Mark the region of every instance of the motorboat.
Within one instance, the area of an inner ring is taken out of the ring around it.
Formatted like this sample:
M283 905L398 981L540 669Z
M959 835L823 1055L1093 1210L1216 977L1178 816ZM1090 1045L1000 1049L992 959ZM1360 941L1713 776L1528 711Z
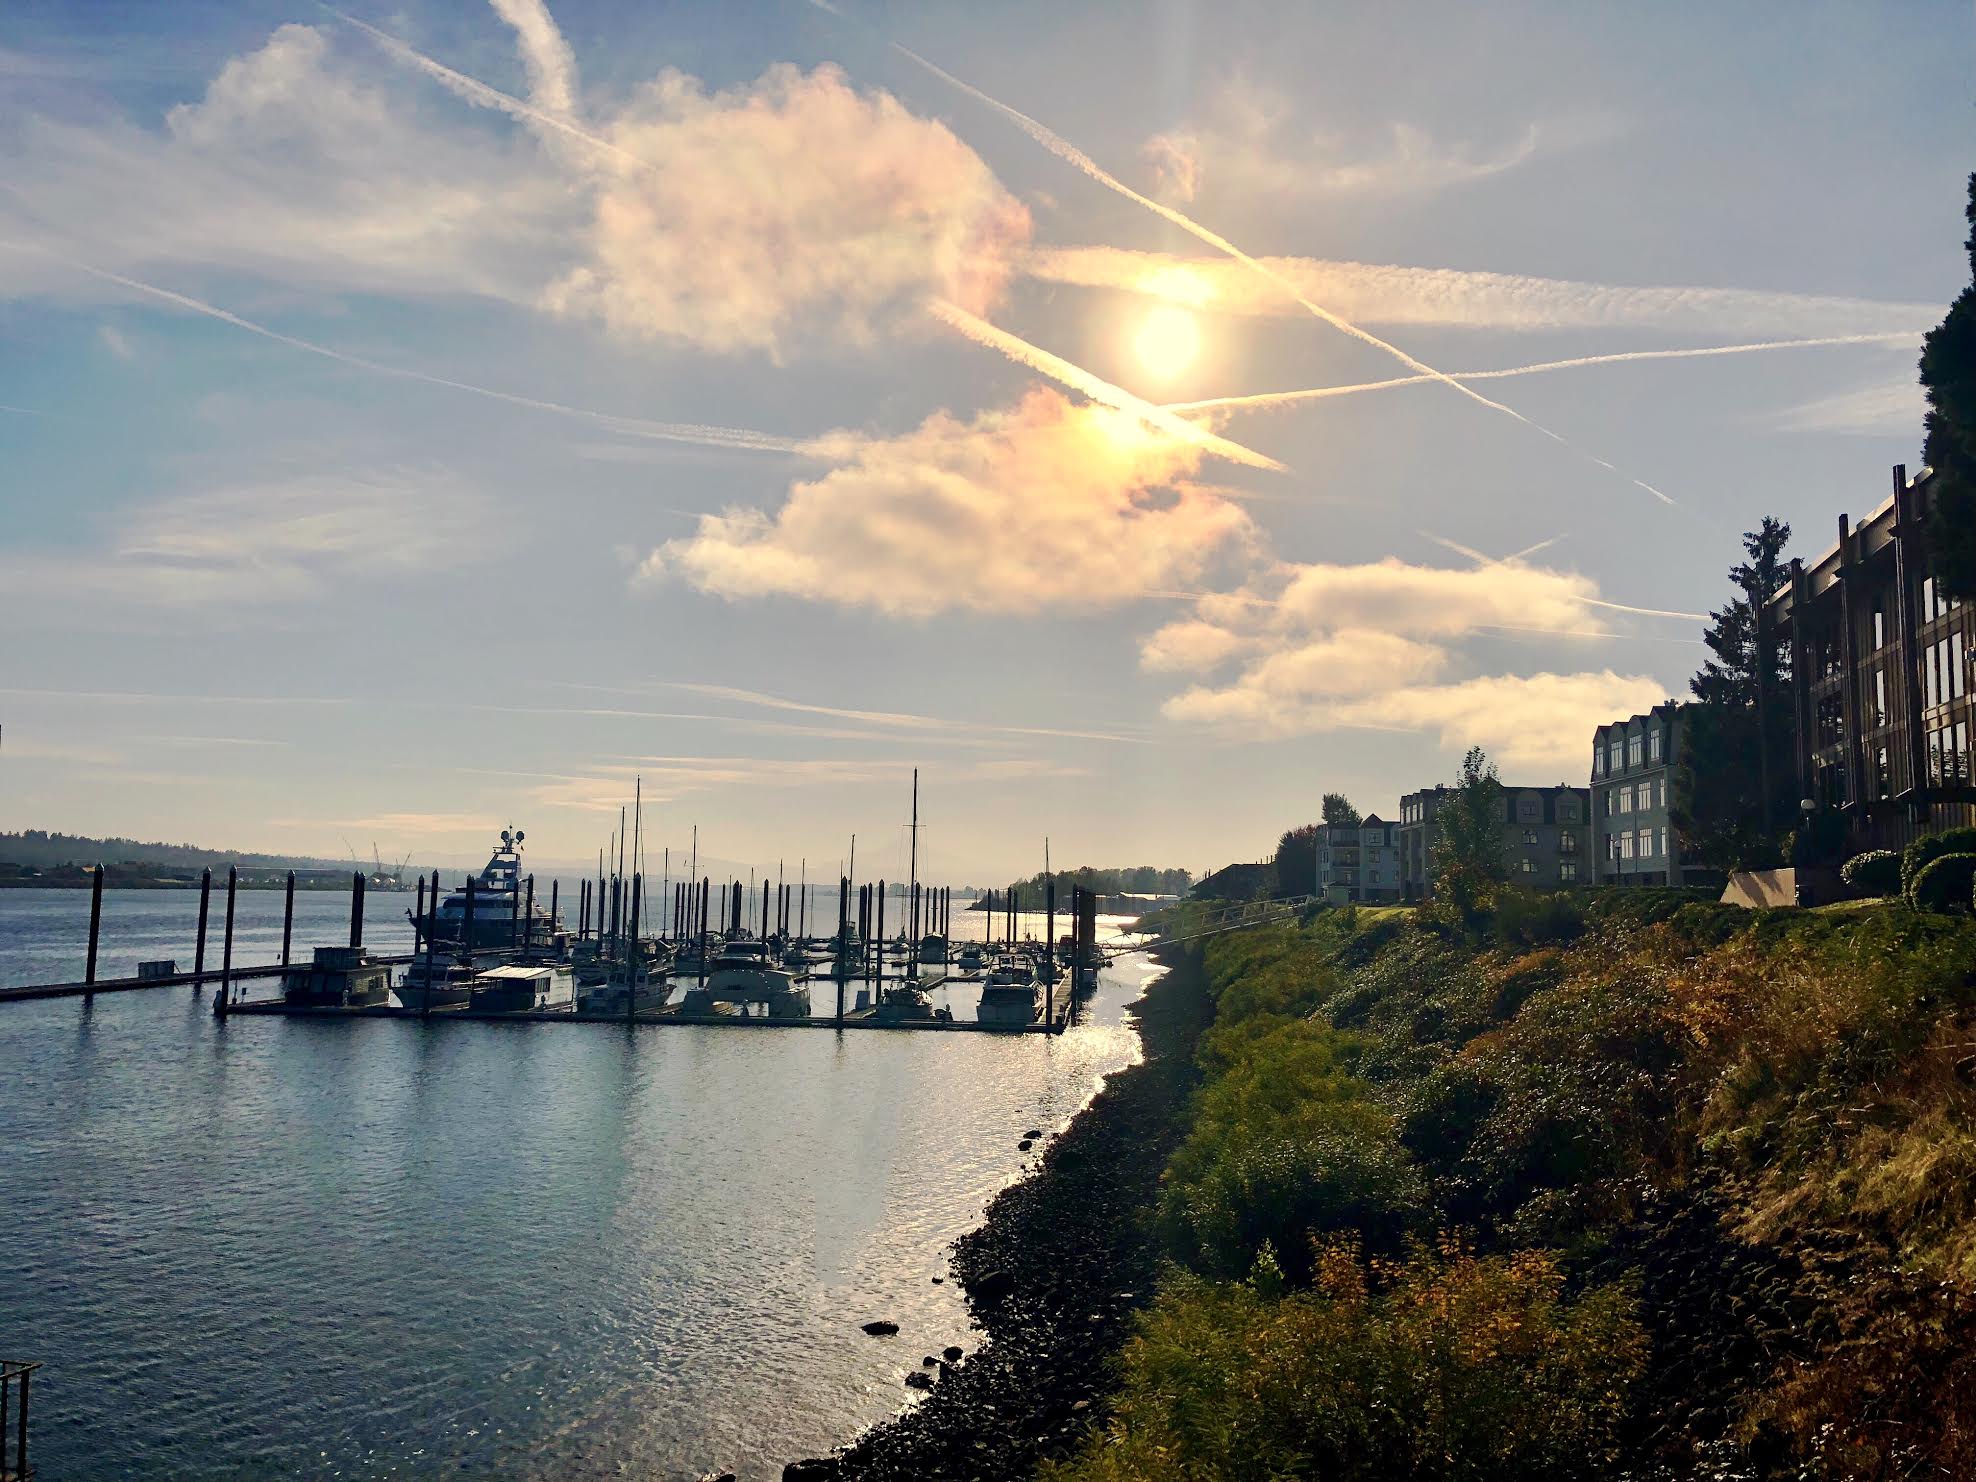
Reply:
M312 962L306 967L291 967L282 973L283 1000L292 1006L355 1007L384 1004L390 992L390 967L375 962L361 947L326 946L314 948Z
M579 985L575 994L577 1012L588 1015L625 1017L631 1014L656 1011L664 1007L670 992L668 981L663 974L656 974L641 963L634 967L613 962L604 981L589 985Z
M986 961L982 948L979 944L969 943L962 947L956 960L956 964L959 970L966 973L978 973L984 970Z
M948 955L948 944L945 937L936 933L928 933L921 939L918 951L918 961L925 965L945 965Z
M736 937L725 942L707 966L706 982L688 993L688 1012L702 1011L695 1006L702 1004L762 1005L771 1017L808 1017L810 1010L808 988L798 984L794 972L775 963L770 943L756 938Z
M470 1001L473 981L480 970L470 957L461 957L450 953L444 955L424 954L415 958L407 969L404 980L393 990L403 1007L421 1012L463 1006Z
M997 964L983 985L977 1010L977 1022L989 1027L1009 1029L1023 1029L1035 1022L1038 1010L1038 984L1033 968L1014 957Z

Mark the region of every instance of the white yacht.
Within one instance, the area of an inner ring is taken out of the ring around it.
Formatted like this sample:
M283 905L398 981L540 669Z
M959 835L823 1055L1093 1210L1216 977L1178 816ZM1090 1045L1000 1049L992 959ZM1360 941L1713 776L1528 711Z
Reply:
M502 831L499 845L472 884L472 943L465 943L468 892L463 888L446 895L426 917L413 919L420 934L431 932L441 947L467 945L479 949L548 944L560 929L560 922L539 902L529 904L521 863L521 851L526 834L510 828Z
M567 1010L574 1006L574 973L570 964L559 962L505 964L481 972L471 979L469 1006L479 1012L511 1012Z
M695 1004L727 1003L736 1005L763 1004L771 1017L807 1017L811 1011L807 986L797 985L795 973L774 963L767 942L751 938L735 938L724 943L708 964L705 987L694 989L688 1000Z
M989 1027L1015 1029L1026 1028L1036 1020L1038 1009L1038 984L1035 974L1028 964L1011 957L998 964L989 975L982 988L977 1011L977 1022Z

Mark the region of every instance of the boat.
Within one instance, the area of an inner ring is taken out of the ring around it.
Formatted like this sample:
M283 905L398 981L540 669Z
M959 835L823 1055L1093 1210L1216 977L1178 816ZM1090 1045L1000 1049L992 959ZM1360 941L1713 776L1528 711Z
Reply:
M471 958L462 958L449 953L445 955L420 955L409 965L403 982L393 990L404 1007L418 1011L455 1007L466 1004L471 997L472 983L479 970Z
M671 987L664 975L656 975L641 964L633 970L613 962L604 981L579 987L576 993L576 1011L584 1014L623 1017L631 1014L655 1011L664 1007Z
M469 1008L482 1012L518 1012L568 1009L574 1006L574 971L568 964L556 962L503 964L480 973L470 980Z
M811 1013L808 988L797 983L795 973L775 964L769 943L759 939L741 937L727 940L708 964L706 983L688 993L688 1012L705 1012L698 1004L762 1004L771 1017L806 1017Z
M932 965L945 965L948 954L948 944L945 937L936 933L927 933L919 944L918 959L921 964Z
M295 1006L354 1007L385 1004L390 991L390 968L375 962L363 948L337 946L315 947L310 966L286 969L282 976L283 1001Z
M881 991L872 1016L880 1023L918 1022L952 1018L950 1011L933 1007L925 989L917 979L907 979Z
M561 929L559 919L539 903L530 902L521 867L521 852L525 834L505 828L489 860L472 882L472 942L465 943L468 893L465 888L450 893L423 917L408 913L421 935L431 934L442 947L467 945L479 949L549 943Z
M983 950L979 944L969 943L961 948L956 962L960 971L968 973L980 973L986 965Z
M1030 966L1015 959L1008 959L997 965L983 984L977 1010L977 1022L994 1028L1024 1029L1036 1021L1038 1009L1037 979Z

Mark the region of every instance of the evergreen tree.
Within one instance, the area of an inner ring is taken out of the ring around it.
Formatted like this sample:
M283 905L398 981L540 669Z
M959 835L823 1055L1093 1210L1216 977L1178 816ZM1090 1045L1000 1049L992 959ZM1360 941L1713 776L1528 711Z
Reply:
M1683 853L1714 869L1767 867L1781 862L1780 835L1794 820L1797 788L1793 760L1790 651L1788 643L1766 621L1759 640L1759 619L1766 599L1788 580L1783 554L1792 533L1787 523L1768 516L1742 539L1747 558L1727 573L1737 595L1711 616L1703 638L1711 654L1690 684L1695 701L1683 714L1683 758L1671 814Z
M1956 298L1940 325L1925 337L1919 375L1928 402L1924 459L1933 471L1934 506L1928 530L1932 575L1950 595L1976 600L1976 285L1975 281ZM1976 281L1976 174L1971 174L1966 215L1971 230L1966 245L1971 261L1972 279Z
M1316 892L1317 873L1318 829L1316 825L1306 824L1286 831L1281 837L1273 860L1276 893L1287 896L1310 895ZM1327 795L1327 804L1333 795Z
M1434 850L1434 890L1436 898L1463 926L1476 927L1493 905L1497 892L1508 877L1503 828L1503 789L1494 766L1480 747L1472 747L1464 757L1454 791L1441 802L1435 817L1437 835Z

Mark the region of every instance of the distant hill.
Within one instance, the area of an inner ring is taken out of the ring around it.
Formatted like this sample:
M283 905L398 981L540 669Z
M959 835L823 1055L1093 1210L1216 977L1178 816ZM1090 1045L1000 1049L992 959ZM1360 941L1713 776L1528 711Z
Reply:
M37 830L0 833L0 862L37 870L51 870L66 866L139 865L194 871L231 865L253 870L351 870L349 859L273 855L212 849L186 844L138 841L124 838L97 838Z

